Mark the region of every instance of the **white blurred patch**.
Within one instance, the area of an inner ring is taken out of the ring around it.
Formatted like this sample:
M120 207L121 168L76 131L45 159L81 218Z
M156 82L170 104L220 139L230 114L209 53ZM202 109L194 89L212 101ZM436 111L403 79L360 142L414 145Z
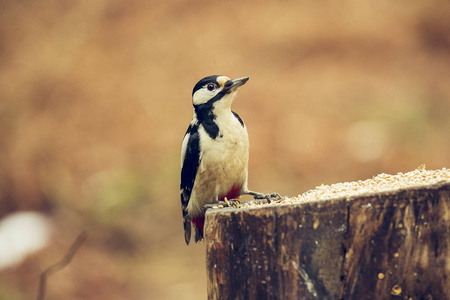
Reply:
M351 126L347 133L346 140L349 153L358 160L363 161L369 161L379 159L385 152L387 145L387 132L383 123L376 121L360 121Z
M16 212L7 216L0 220L0 270L17 264L19 263L29 255L41 249L46 246L50 238L50 234L51 228L49 220L42 214L35 212Z

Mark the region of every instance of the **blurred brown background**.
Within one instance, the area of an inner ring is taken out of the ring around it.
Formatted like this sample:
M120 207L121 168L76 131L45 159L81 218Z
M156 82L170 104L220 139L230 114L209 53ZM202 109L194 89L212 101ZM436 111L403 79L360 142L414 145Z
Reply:
M294 196L318 185L369 178L379 173L409 172L424 163L430 170L450 166L450 6L449 1L310 1L138 1L108 0L86 1L17 1L3 0L0 7L0 218L21 210L44 212L53 227L51 239L46 247L13 266L0 269L0 299L32 299L36 296L39 272L61 258L80 231L88 229L89 237L69 266L48 279L47 299L206 299L205 250L203 244L186 246L183 238L179 194L180 148L182 139L192 115L191 92L195 83L205 75L222 74L232 78L250 76L250 80L241 90L233 106L247 124L251 145L249 179L251 189Z

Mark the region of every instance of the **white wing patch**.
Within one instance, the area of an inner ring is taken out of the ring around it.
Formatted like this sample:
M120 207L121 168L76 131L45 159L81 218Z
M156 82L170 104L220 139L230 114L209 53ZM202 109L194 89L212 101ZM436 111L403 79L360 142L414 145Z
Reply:
M190 136L189 132L188 134L187 132L184 138L182 143L181 154L181 168L183 165L186 153L187 146Z

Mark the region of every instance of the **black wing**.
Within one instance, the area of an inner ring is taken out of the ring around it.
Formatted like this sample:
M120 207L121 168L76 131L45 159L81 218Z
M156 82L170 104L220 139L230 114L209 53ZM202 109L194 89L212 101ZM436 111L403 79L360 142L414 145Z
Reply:
M233 115L237 118L240 123L242 127L245 127L244 123L241 117L236 113L232 111Z
M191 233L191 221L187 212L187 208L196 176L200 161L200 146L198 128L198 124L191 124L186 132L182 147L182 159L181 180L180 187L181 203L186 244L189 244Z

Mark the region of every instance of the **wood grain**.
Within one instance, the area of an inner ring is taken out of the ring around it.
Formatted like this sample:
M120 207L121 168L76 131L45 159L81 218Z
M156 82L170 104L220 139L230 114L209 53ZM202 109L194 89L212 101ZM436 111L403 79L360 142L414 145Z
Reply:
M293 204L237 209L208 210L206 217L206 236L208 287L208 299L450 299L450 182L420 187L353 197Z

